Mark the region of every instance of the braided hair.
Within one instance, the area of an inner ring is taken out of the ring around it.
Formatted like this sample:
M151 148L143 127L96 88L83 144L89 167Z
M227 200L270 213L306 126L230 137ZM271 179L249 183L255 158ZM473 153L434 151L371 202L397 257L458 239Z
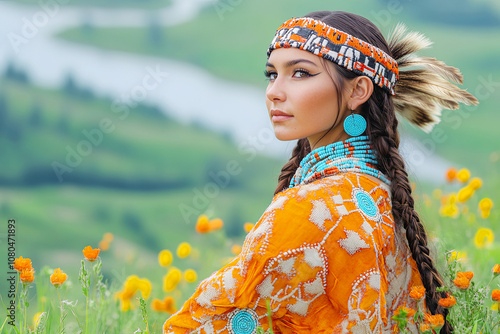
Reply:
M409 181L404 162L399 152L400 137L397 129L398 123L396 112L427 132L439 121L441 108L458 109L458 101L467 104L477 104L475 97L451 83L462 83L462 76L458 70L432 58L414 56L413 53L430 45L430 41L420 34L413 32L407 34L404 26L398 24L388 44L379 30L372 22L360 16L345 12L320 11L311 13L305 16L318 20L361 39L383 50L397 61L399 68L412 67L412 69L401 72L399 81L395 88L397 94L393 97L375 84L371 97L361 106L361 113L367 121L367 133L378 158L378 169L391 179L392 213L397 226L404 227L411 254L417 265L426 293L425 302L430 313L443 315L445 324L439 333L451 333L453 328L447 320L448 310L437 304L440 298L446 297L446 292L438 292L435 290L445 284L436 267L430 254L425 230L415 209L411 186ZM300 162L311 150L307 138L299 139L291 158L282 168L275 194L287 188ZM356 78L356 74L340 66L336 66L337 92L345 80Z

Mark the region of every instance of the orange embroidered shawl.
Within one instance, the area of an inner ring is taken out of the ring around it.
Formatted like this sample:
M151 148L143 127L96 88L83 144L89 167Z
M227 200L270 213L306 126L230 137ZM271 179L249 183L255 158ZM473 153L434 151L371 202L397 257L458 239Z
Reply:
M192 297L186 301L181 310L169 318L164 325L164 333L241 333L232 329L230 318L241 309L249 309L265 331L269 326L266 316L266 300L270 301L274 333L377 333L390 331L394 325L392 315L401 304L416 309L415 302L408 296L411 286L422 285L416 264L411 257L404 232L395 228L391 212L390 191L387 185L363 174L353 173L343 173L317 180L311 183L290 188L276 195L271 204L245 239L242 251L233 261L200 283ZM367 201L374 204L369 211L361 201Z

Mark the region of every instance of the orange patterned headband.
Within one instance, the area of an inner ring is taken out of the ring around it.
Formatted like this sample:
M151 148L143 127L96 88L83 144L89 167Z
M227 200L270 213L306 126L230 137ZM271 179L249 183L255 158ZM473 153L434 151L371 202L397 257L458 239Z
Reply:
M399 72L397 62L382 50L364 41L332 27L320 21L310 18L292 18L284 23L277 31L275 36L267 52L268 59L273 50L279 48L286 48L293 47L302 49L329 60L358 74L367 76L377 85L385 89L393 95L395 95L394 88L399 77Z

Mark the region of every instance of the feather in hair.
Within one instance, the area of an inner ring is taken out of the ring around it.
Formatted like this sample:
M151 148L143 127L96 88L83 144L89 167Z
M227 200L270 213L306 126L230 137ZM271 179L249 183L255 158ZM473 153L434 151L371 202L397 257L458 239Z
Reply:
M475 105L479 102L473 95L455 85L463 83L463 76L457 68L446 65L445 63L434 58L426 57L418 57L415 53L432 45L431 41L423 35L417 32L407 32L407 28L402 24L398 24L389 39L389 48L399 67L399 80L395 88L396 94L393 98L395 109L399 114L426 132L430 132L435 124L439 123L442 109L458 109L460 103L468 105Z

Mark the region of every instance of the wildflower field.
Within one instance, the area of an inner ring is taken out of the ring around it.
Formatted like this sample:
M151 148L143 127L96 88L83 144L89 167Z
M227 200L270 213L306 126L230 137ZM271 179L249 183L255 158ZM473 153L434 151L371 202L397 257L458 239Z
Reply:
M74 255L79 254L81 263L78 275L69 276L64 268L50 268L41 263L32 263L30 254L23 254L15 258L9 269L16 273L9 284L13 294L2 294L1 304L5 311L0 327L2 333L161 333L163 323L193 292L200 281L229 261L241 251L242 238L228 238L222 219L203 214L191 225L192 233L175 244L167 245L157 254L125 259L126 266L116 266L121 261L112 251L115 246L114 234L106 232L98 244L74 250ZM500 218L498 186L500 182L498 176L489 181L472 175L469 170L450 168L443 177L447 182L440 188L427 191L416 186L414 190L416 205L428 230L429 240L446 285L440 289L448 292L448 297L441 300L440 304L450 309L449 318L457 333L499 333L500 305L500 244L495 239ZM401 308L394 318L399 326L393 330L405 333L437 333L443 324L442 318L426 315L419 309ZM422 286L411 293L413 298L422 301L425 291ZM241 222L241 229L248 233L254 226L249 222ZM103 275L111 271L114 275Z

